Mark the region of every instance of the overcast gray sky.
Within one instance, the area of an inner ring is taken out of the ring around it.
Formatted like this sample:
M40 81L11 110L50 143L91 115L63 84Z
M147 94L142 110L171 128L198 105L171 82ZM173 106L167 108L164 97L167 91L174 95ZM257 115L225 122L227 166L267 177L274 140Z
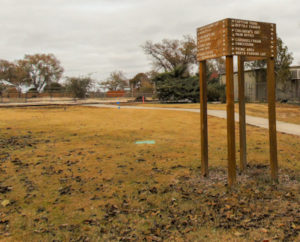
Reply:
M65 75L86 75L93 72L92 77L102 80L109 76L110 71L121 70L130 78L139 72L149 71L151 67L150 61L140 47L146 40L159 41L165 38L174 38L178 39L187 34L196 35L196 28L225 18L237 18L276 23L278 34L288 46L294 57L294 64L300 65L300 0L211 0L207 1L199 0L0 0L0 27L1 31L0 46L0 59L14 60L23 58L24 54L47 53L53 53L61 62L65 70Z

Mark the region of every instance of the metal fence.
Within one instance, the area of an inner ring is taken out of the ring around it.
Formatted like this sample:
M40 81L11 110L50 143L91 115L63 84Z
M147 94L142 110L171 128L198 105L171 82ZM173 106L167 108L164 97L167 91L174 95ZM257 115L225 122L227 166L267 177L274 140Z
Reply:
M109 94L106 92L90 92L83 98L76 98L73 93L67 92L43 92L45 93L30 92L26 93L14 92L3 93L0 93L0 103L4 104L5 103L43 103L54 102L52 103L59 102L72 102L82 100L80 101L99 102L108 102L121 100L130 101L138 100L141 101L143 96L145 100L150 100L154 99L154 93L145 93L137 92L131 93L127 92L120 94Z
M128 92L120 94L110 94L106 92L91 92L87 94L85 98L78 98L74 97L73 93L67 92L48 92L40 93L30 92L26 93L14 92L10 92L6 93L0 93L0 104L11 103L53 103L76 102L78 101L83 102L109 102L120 101L127 102L138 101L142 101L142 96L147 101L157 101L155 94L151 93L133 92L135 93ZM267 102L267 83L246 83L245 90L245 94L247 102ZM276 91L276 97L277 101L286 101L291 102L300 103L300 88L290 88L284 90L277 88ZM238 94L236 89L235 92L235 101L238 101Z

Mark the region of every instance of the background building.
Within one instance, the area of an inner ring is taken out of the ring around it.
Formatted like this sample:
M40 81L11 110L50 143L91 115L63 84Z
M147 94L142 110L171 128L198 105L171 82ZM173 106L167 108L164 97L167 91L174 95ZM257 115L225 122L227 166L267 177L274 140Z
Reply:
M257 69L253 70L245 70L245 97L248 102L262 102L267 100L267 92L266 73L266 69ZM283 85L277 84L276 91L276 97L278 101L285 100L296 102L300 102L300 66L293 66L289 69L291 70L292 78ZM237 102L238 99L238 75L236 71L234 74L234 97ZM220 84L226 84L226 75L221 73L220 78Z

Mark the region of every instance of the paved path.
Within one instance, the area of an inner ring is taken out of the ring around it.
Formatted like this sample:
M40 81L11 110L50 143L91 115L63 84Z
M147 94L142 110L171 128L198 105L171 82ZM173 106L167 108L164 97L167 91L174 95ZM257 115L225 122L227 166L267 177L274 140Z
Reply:
M287 122L277 121L277 131L279 132L300 136L300 125L288 123ZM152 107L130 106L121 106L121 109L131 109L152 110L161 110L180 111L191 112L200 113L200 109L196 109L176 108L168 108ZM246 115L246 123L255 126L268 129L268 120L264 118L262 118ZM222 110L208 110L208 115L220 118L222 118L226 119L226 111ZM115 105L97 104L89 104L84 106L89 106L107 108L117 108L119 107ZM238 123L239 117L237 113L236 112L235 117L235 119Z

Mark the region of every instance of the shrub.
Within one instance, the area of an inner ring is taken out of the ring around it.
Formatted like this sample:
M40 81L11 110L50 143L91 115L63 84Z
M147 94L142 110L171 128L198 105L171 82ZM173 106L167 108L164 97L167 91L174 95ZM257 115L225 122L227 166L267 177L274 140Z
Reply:
M86 98L87 96L88 89L90 88L93 82L93 80L89 77L71 77L67 79L67 82L66 87L69 92L72 93L73 97L76 98Z
M200 98L199 87L199 75L190 76L186 71L185 67L177 67L174 71L170 72L162 73L155 76L153 80L156 84L157 97L163 101L184 101L199 102ZM207 83L207 97L208 101L218 101L225 102L226 98L225 91L225 85L219 84L219 79L213 79Z
M36 98L38 96L38 92L37 88L33 87L34 88L30 88L27 93L29 94L28 97L32 98Z
M44 89L44 92L61 92L65 91L65 89L60 83L56 82L52 82L52 83L46 85Z
M207 97L208 101L218 101L225 102L226 100L225 85L221 84L220 84L217 82L209 82L207 86Z
M196 76L189 76L185 66L181 66L176 68L171 72L162 73L155 76L154 81L156 85L156 90L157 96L159 100L166 101L190 101L195 102L199 101L199 78Z

